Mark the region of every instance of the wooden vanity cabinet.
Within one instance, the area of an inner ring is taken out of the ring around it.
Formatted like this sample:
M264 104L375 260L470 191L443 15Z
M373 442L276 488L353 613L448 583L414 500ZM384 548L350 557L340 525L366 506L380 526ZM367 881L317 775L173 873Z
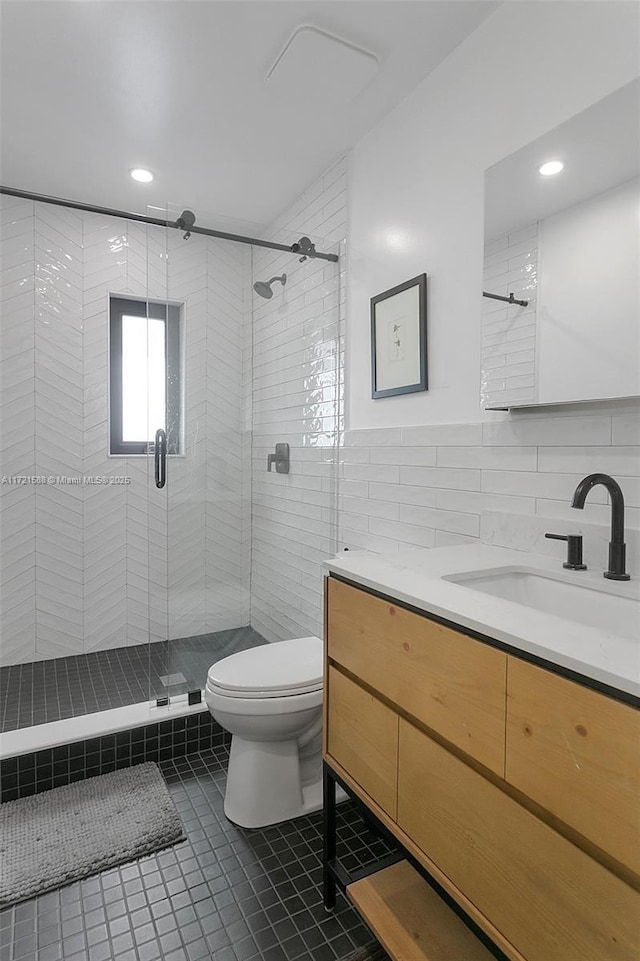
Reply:
M417 614L330 577L328 583L328 655L331 660L406 712L500 776L504 775L505 751L506 654Z
M506 780L634 872L640 875L640 712L634 708L553 673L510 656L508 660Z
M406 721L400 720L398 804L397 823L527 961L629 961L637 955L639 929L638 900L635 891L488 780Z
M328 703L327 752L353 777L367 794L392 818L396 819L398 755L398 735L399 719L397 713L330 665L327 678L332 693Z
M513 961L640 961L640 905L638 867L640 712L634 707L507 653L358 587L327 578L325 760L383 822L404 847Z

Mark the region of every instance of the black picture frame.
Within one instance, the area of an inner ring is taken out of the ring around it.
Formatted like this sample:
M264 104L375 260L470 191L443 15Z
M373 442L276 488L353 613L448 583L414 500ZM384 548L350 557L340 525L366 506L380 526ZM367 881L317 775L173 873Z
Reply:
M427 275L424 273L373 297L370 301L372 399L377 399L428 390L427 365ZM418 301L414 304L407 304L407 298L398 301L398 308L415 310L417 315L405 315L408 320L406 334L408 341L404 348L401 342L402 333L396 330L398 325L394 323L389 335L393 337L393 344L399 353L403 351L402 355L395 358L384 357L382 346L379 342L380 303L391 306L388 302L415 287ZM411 356L418 358L418 377L409 377L410 383L400 383L385 387L379 386L383 379L381 365L386 362L388 366L398 361L398 374L401 378L402 363L405 359L404 350L412 352Z

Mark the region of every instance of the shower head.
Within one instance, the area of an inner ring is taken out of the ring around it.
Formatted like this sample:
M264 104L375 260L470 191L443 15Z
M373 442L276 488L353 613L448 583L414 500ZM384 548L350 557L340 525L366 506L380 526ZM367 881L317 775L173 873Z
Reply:
M259 281L253 284L253 288L258 295L266 299L271 299L273 295L273 291L271 286L275 281L279 281L284 286L286 284L287 278L286 272L279 276L272 277L268 282Z

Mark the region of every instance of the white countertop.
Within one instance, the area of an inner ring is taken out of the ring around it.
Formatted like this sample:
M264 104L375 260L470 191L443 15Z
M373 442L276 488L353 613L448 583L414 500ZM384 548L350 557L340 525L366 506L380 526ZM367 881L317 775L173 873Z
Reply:
M602 571L563 572L561 562L543 555L480 544L411 551L385 555L362 551L345 552L324 564L326 570L399 601L510 645L515 648L635 696L640 696L640 631L636 639L620 637L571 620L553 615L442 579L448 576L465 572L510 567L576 576L576 585L602 587ZM627 582L604 583L608 591L637 599L640 589L640 578Z

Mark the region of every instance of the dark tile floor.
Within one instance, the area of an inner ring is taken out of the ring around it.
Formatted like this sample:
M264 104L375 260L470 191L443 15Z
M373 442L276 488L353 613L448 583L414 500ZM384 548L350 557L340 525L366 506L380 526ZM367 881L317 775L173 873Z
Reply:
M184 824L187 840L174 847L0 912L0 961L239 961L343 961L359 946L373 939L356 912L340 894L335 913L325 913L321 893L321 813L261 830L243 830L229 823L222 812L228 750L220 747L208 752L161 764ZM377 860L387 852L386 844L366 828L353 801L339 807L340 856L348 869Z
M0 668L0 732L8 731L145 701L166 694L175 695L204 687L208 670L212 663L232 653L266 643L263 637L248 626L231 630L147 645L127 647Z

